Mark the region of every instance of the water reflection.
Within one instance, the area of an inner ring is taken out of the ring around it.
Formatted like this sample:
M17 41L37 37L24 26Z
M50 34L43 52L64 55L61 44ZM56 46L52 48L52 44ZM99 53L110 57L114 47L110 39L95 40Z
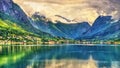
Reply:
M95 60L93 60L92 56L88 59L90 60L83 60L71 59L65 60L67 59L59 60L46 61L45 66L46 64L45 68L97 68L97 64L96 64Z
M0 54L2 51L2 46L0 46Z
M120 46L84 46L74 45L70 45L68 46L64 45L62 46L0 46L0 68L120 68Z

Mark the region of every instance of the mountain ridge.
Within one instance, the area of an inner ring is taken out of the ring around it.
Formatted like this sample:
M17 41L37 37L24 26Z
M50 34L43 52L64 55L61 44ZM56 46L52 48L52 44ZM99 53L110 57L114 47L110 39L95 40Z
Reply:
M36 13L31 16L33 17L28 17L20 7L11 0L0 0L0 18L4 20L9 20L13 22L17 22L15 23L23 28L27 31L32 32L39 35L44 36L61 37L67 38L70 39L96 39L101 40L113 38L119 37L119 32L120 28L119 25L120 25L119 23L120 21L114 21L114 23L112 23L113 21L112 16L99 16L94 22L92 26L87 22L79 22L75 24L66 24L60 21L55 21L58 23L54 23L49 19L44 16L45 15L40 15L40 14L36 12ZM61 17L66 20L68 20L67 18L60 16L58 17Z

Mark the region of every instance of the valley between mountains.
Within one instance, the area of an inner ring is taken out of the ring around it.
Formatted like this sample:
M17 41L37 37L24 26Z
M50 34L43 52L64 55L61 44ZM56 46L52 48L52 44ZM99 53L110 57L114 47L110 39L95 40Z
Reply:
M27 15L20 6L15 3L11 0L0 0L0 44L56 44L71 43L80 44L84 43L89 44L96 44L100 43L104 44L120 44L120 20L118 20L112 19L112 16L98 16L92 25L91 25L86 21L75 23L73 23L67 24L58 20L56 20L56 24L45 16L40 14L39 12L35 12L31 17L27 16ZM63 17L59 15L55 15L69 22L75 22L73 21L72 21L67 18Z

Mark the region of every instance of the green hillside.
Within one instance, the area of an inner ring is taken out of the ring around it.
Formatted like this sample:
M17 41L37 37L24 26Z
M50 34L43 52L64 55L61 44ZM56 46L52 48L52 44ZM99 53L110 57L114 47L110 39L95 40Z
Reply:
M35 34L31 32L29 32L25 30L21 27L15 23L8 20L6 20L0 19L0 44L51 44L62 43L66 43L66 41L69 41L67 39L58 37L54 37L49 35L41 35Z
M12 21L4 20L0 19L0 42L3 43L10 43L11 41L16 42L33 42L37 40L41 40L41 38L37 35L30 32L28 32L23 29L15 23L11 22Z

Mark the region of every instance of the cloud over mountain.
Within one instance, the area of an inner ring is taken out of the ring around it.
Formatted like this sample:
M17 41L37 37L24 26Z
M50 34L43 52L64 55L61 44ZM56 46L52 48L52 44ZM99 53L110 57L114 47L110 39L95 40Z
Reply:
M67 18L71 20L75 20L80 22L84 21L88 21L91 25L95 19L100 15L112 15L114 19L115 18L119 18L120 14L119 15L120 11L120 8L119 10L120 6L119 5L120 1L118 0L91 0L93 1L89 0L14 0L14 2L20 5L24 10L27 14L31 16L32 14L36 12L40 12L42 14L46 15L47 17L52 19L53 20L59 20L59 18L54 15L60 15ZM63 22L65 22L64 20Z

